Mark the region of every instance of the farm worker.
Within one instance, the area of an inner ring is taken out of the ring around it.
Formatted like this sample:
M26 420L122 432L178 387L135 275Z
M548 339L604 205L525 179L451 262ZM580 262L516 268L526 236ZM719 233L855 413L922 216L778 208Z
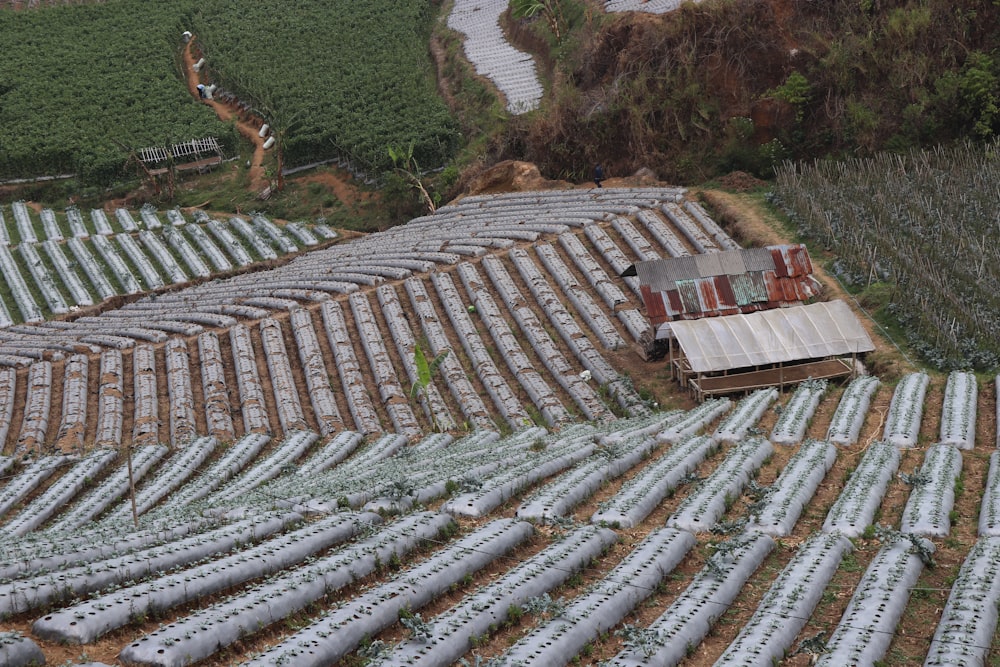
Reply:
M201 99L206 99L206 92L205 88L206 88L204 84L199 83L196 87L198 91L199 95Z
M597 188L602 188L601 182L604 180L604 174L602 166L600 164L596 164L594 172L594 181Z

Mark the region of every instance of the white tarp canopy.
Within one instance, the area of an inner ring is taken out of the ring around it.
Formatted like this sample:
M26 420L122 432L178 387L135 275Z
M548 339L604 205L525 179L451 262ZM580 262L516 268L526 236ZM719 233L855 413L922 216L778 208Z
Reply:
M871 339L847 304L840 300L735 315L670 322L671 328L693 371L697 373L719 371L785 362L866 352L875 349Z

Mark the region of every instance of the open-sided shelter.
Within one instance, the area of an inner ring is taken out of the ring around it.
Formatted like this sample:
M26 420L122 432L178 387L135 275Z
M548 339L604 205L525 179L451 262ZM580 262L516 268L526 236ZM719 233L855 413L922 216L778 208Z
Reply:
M829 378L848 375L854 372L856 355L875 349L871 339L851 309L840 300L749 313L673 322L671 326L674 337L670 342L669 358L673 375L700 400L711 395L748 391L760 387L790 384L808 379Z

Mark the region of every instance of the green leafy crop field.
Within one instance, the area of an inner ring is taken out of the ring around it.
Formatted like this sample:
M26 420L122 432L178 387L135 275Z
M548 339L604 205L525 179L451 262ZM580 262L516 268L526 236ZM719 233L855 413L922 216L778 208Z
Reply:
M291 4L277 0L260 0L249 4L219 1L202 3L193 27L213 75L227 88L259 108L278 132L285 131L285 159L290 166L337 155L355 160L363 170L379 170L390 166L387 146L414 144L414 156L422 167L443 165L458 143L457 128L436 91L434 74L427 47L434 10L430 2L383 0L308 0Z
M434 12L429 1L307 2L286 3L273 0L239 3L222 0L164 0L152 3L135 0L111 0L100 4L46 7L23 11L0 11L0 48L5 62L0 71L0 180L72 172L89 182L109 183L120 173L127 154L115 142L135 148L166 145L204 136L218 136L229 150L235 147L236 131L190 97L182 76L181 32L192 30L208 62L210 79L252 106L282 135L286 164L293 165L338 156L352 159L361 170L378 171L388 166L387 146L414 144L414 154L422 166L440 166L450 155L460 138L445 105L437 96L427 43Z
M91 182L109 182L121 169L126 156L114 141L136 148L161 145L213 135L232 147L236 136L231 128L217 119L210 109L194 102L186 91L177 60L183 14L195 3L175 0L151 3L128 0L114 0L103 4L48 7L29 11L0 11L0 53L4 53L4 65L0 70L0 179L76 172Z

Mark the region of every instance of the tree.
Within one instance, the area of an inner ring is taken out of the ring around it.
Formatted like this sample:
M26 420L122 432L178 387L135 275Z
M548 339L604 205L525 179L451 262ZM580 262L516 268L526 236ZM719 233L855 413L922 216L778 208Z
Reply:
M422 393L426 393L427 388L430 384L432 377L446 357L449 352L447 349L443 350L435 357L431 360L428 359L419 343L414 346L414 362L417 372L417 380L412 384L410 395L411 400L418 399ZM435 423L435 430L439 426Z
M413 154L415 145L412 140L405 150L391 145L387 147L388 153L393 163L395 171L404 177L411 187L419 191L422 200L432 214L436 209L435 201L426 188L422 180L419 166Z
M564 20L559 0L512 0L511 5L512 16L516 19L531 18L541 15L544 19L557 42L561 42Z

